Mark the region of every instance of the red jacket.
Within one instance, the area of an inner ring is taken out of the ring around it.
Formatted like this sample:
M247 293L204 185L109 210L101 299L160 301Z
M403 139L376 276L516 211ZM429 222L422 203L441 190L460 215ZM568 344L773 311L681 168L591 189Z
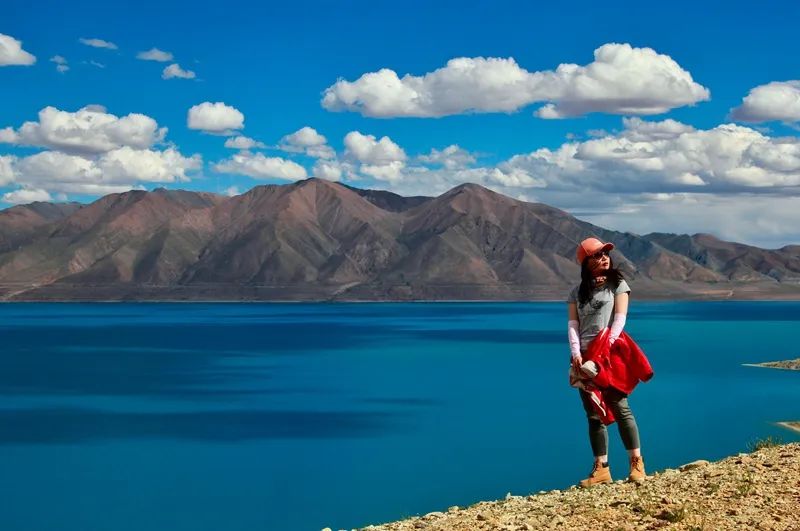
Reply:
M612 387L626 394L630 394L639 382L645 382L652 378L654 372L647 358L642 350L627 333L623 331L612 346L609 340L610 328L605 328L591 341L583 357L584 361L594 361L600 368L600 373L591 381L599 388Z

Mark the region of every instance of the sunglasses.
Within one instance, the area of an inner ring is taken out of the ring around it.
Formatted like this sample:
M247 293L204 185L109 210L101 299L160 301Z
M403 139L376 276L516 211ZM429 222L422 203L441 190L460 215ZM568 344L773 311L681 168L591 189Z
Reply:
M589 258L594 260L598 260L605 256L605 257L609 256L609 252L605 250L603 250L589 256Z

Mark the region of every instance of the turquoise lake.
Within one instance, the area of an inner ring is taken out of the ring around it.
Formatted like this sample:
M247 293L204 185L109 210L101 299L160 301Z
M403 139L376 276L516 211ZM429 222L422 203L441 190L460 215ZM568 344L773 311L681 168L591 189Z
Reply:
M576 391L567 385L566 304L559 303L182 304L121 303L117 304L0 304L0 474L0 530L212 531L349 529L484 500L571 486L589 472L592 459L584 414ZM800 322L799 302L640 302L633 299L626 329L646 352L656 372L653 380L638 387L629 399L640 428L645 461L650 472L701 458L712 460L746 450L755 439L773 435L786 442L800 440L800 435L775 425L775 421L800 420L800 372L748 367L741 364L800 357L796 340ZM626 476L626 454L614 425L609 430L612 476Z

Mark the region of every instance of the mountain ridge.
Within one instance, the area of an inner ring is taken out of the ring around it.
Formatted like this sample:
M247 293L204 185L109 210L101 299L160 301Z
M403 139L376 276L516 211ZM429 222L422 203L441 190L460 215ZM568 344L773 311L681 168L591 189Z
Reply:
M159 189L106 195L87 205L37 203L0 210L0 295L7 300L126 300L131 299L202 300L559 300L581 277L573 256L576 243L591 235L615 243L614 261L628 275L639 298L765 298L800 299L800 245L788 245L774 251L722 240L707 234L634 233L614 231L588 223L552 206L513 199L474 183L463 183L436 197L405 197L386 191L363 189L313 178L284 185L260 185L232 198L207 192Z

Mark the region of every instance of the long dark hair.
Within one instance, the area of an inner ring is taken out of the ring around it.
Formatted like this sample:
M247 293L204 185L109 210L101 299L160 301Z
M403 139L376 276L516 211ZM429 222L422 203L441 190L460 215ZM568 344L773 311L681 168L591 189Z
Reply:
M593 275L588 265L589 257L586 257L581 264L581 281L578 292L578 303L582 306L588 302L591 298L591 292L593 288ZM605 286L615 291L624 277L623 273L613 266L613 261L609 255L610 268L605 273L606 279Z

